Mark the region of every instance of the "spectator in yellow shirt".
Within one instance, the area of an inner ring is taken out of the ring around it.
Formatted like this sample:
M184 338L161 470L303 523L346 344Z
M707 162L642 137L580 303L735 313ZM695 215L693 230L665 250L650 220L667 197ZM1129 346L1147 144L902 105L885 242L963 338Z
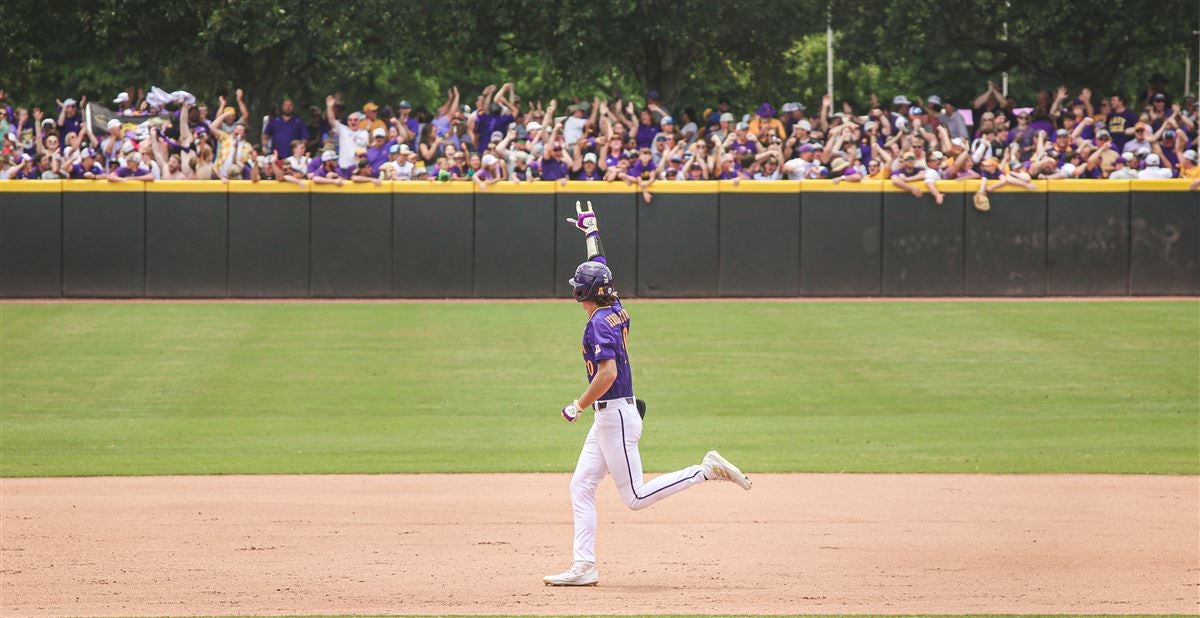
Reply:
M775 118L775 109L769 103L763 102L756 111L756 115L749 123L749 131L757 136L760 143L767 144L772 143L771 136L773 135L782 141L786 136L783 124L779 119Z
M363 107L362 110L366 118L360 122L358 129L365 130L371 135L377 129L382 129L386 132L387 126L382 119L378 118L378 105L372 101L368 101Z
M1179 177L1192 179L1196 180L1200 180L1200 165L1198 165L1198 155L1196 150L1188 149L1183 154L1179 161L1180 165Z

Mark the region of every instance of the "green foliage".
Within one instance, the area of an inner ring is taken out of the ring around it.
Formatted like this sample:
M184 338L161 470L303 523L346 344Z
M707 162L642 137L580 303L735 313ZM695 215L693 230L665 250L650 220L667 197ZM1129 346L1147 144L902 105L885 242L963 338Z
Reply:
M242 304L3 304L0 314L0 476L260 473L570 471L588 423L566 424L557 411L584 388L578 341L584 315L572 301L556 303ZM749 471L1200 473L1200 353L1200 304L1186 302L744 303L680 303L634 300L627 303L635 324L630 343L637 393L651 404L642 449L649 471L694 464L705 451L717 447Z
M188 89L209 100L238 86L245 89L255 116L288 95L302 104L319 104L325 94L338 90L355 102L369 97L394 104L401 97L436 108L451 85L458 85L467 103L487 84L514 81L525 100L621 95L639 102L646 91L656 88L671 107L710 105L723 93L741 110L763 101L803 100L814 106L825 91L824 31L827 2L832 2L832 22L837 35L835 91L861 106L870 93L950 96L966 102L1007 69L1013 94L1026 103L1037 89L1089 86L1101 94L1117 89L1134 96L1153 71L1168 75L1172 92L1181 92L1184 58L1196 58L1196 5L1185 0L1119 0L1082 4L1068 0L930 0L900 3L793 0L787 2L683 0L562 0L555 2L446 0L430 3L399 3L383 0L97 0L72 2L0 2L2 85L16 102L50 107L55 99L86 94L93 100L107 100L128 86Z

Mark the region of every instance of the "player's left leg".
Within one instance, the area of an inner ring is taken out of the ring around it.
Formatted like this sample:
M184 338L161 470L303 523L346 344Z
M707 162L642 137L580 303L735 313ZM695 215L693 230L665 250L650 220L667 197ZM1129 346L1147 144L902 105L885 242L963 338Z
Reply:
M596 437L597 430L594 423L586 438L571 480L570 486L574 523L574 561L595 563L595 536L597 524L597 517L595 501L595 490L609 471Z
M596 412L597 439L621 498L628 507L635 510L645 508L658 501L696 484L709 480L702 465L694 465L677 471L664 474L644 483L642 467L638 445L642 430L642 420L633 404L621 404Z
M605 459L598 445L596 423L592 425L582 448L570 486L574 525L573 562L571 568L562 573L544 576L544 584L556 586L585 586L596 585L599 579L594 550L597 521L595 501L595 490L608 471Z

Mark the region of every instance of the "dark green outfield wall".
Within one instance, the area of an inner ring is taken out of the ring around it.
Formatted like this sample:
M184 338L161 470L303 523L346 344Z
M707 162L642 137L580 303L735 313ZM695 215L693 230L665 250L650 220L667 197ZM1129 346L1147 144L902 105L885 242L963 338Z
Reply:
M1010 188L992 194L990 212L975 211L970 201L974 183L940 182L944 203L902 192L885 183L774 182L657 183L651 204L622 183L496 185L482 192L470 184L405 183L302 188L276 183L159 182L143 185L82 181L0 182L0 297L399 297L569 297L566 281L584 254L582 238L562 220L574 214L576 201L592 200L619 291L628 296L655 297L1190 295L1200 294L1200 193L1188 191L1188 181L1049 181L1033 192Z

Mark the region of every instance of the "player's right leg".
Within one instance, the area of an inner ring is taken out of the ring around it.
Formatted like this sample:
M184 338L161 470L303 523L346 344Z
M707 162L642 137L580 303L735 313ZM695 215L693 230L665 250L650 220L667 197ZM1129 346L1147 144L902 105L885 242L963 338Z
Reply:
M638 445L642 430L642 421L634 404L619 404L596 413L597 439L621 498L629 508L636 510L648 507L658 501L696 484L709 480L702 465L695 465L659 476L644 483L642 465Z

